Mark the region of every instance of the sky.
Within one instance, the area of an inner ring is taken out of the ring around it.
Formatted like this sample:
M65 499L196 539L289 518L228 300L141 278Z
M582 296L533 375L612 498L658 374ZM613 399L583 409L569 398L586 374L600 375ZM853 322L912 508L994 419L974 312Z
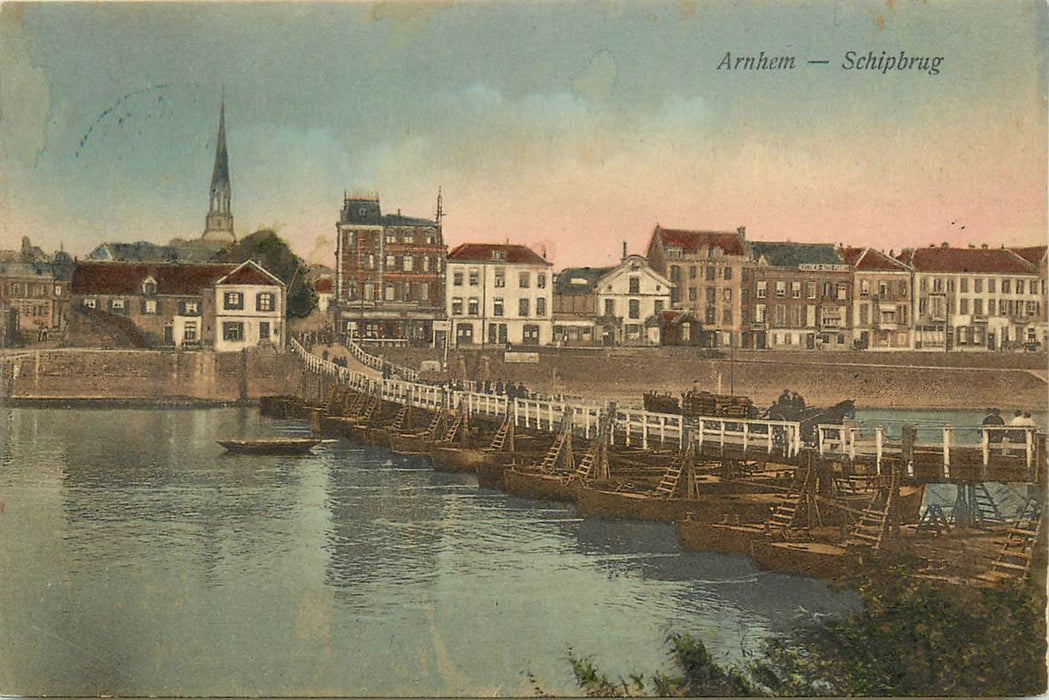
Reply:
M443 191L445 243L510 241L544 249L556 266L609 264L620 257L622 242L642 253L655 226L729 231L745 225L748 239L814 241L895 249L932 244L1044 245L1047 231L1046 8L1039 2L612 2L544 2L268 4L98 3L2 3L0 18L0 248L16 247L24 234L43 247L84 255L102 241L191 239L203 232L221 99L224 89L236 233L242 237L262 227L275 228L309 261L332 264L336 223L344 192L379 192L384 212L433 217L439 187ZM847 52L942 58L937 75L927 70L845 70ZM725 57L756 55L795 56L794 71L718 70Z

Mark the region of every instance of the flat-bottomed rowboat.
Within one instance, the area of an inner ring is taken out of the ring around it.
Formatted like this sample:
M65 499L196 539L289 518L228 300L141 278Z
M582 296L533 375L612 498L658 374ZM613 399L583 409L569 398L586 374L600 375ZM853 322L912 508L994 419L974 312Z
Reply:
M217 442L230 453L263 455L268 454L304 454L309 453L311 449L323 440L313 438L272 438L268 439L240 440L225 440Z

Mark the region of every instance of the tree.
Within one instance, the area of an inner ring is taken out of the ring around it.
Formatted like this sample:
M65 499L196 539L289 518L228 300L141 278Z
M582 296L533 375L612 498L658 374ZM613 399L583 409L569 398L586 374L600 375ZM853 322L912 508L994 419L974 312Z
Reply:
M211 260L215 262L225 262L238 263L251 259L287 284L287 316L305 317L316 307L317 297L312 284L305 278L309 266L290 250L286 242L272 230L264 229L256 232L215 253Z
M588 659L568 654L580 690L591 696L659 695L664 696L772 695L786 696L1036 696L1046 691L1045 588L1032 583L1004 590L939 584L906 576L902 570L890 569L871 573L858 585L863 604L860 611L829 621L796 626L784 637L767 641L763 657L746 668L721 668L710 656L702 642L687 635L672 635L669 639L671 661L680 674L653 674L647 683L643 675L631 675L628 680L611 681Z

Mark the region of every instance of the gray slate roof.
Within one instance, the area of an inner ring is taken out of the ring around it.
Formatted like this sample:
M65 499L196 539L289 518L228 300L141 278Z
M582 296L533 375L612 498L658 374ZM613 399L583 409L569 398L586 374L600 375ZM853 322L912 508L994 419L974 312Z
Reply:
M825 244L782 242L755 242L748 243L753 260L757 263L763 256L771 267L795 268L803 264L833 264L837 265L846 264L842 254L834 244Z
M554 289L554 294L562 295L573 294L585 294L593 291L597 280L615 268L611 267L581 267L579 268L566 268L559 273ZM573 283L573 280L584 280L584 283Z

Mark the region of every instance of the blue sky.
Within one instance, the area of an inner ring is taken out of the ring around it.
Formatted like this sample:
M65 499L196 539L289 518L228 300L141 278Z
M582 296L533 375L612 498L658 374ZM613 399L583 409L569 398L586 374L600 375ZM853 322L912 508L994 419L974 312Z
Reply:
M1045 9L1037 3L768 3L608 2L363 4L4 4L0 10L0 142L3 146L0 245L12 246L25 234L44 246L84 254L100 241L197 237L203 227L221 91L224 86L237 235L274 225L305 255L326 263L331 255L335 222L344 190L379 191L385 210L431 216L438 186L444 187L447 242L510 240L547 247L557 264L602 264L618 255L621 240L640 251L654 225L732 229L743 224L753 238L831 241L894 248L940 242L1040 243L1046 227ZM847 50L944 57L940 73L842 71L842 58ZM728 72L715 70L725 53L758 54L794 55L802 66L791 72ZM809 58L829 59L825 67L804 64Z

